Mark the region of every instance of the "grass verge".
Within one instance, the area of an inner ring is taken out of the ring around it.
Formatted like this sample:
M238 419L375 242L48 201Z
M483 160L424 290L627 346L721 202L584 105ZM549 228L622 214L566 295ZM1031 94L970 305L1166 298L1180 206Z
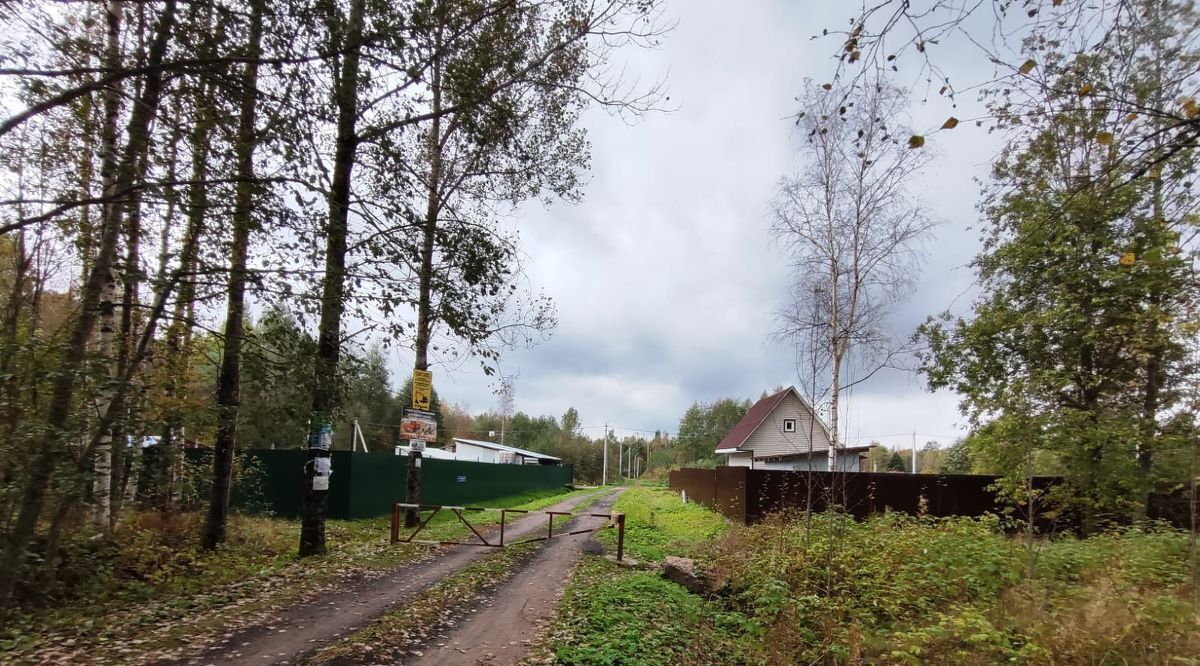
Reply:
M728 528L727 520L696 503L684 504L677 495L663 487L634 486L625 490L614 503L613 510L626 514L625 550L628 555L639 560L661 560L667 555L690 556L697 554L696 547L724 533ZM615 530L608 530L599 534L598 539L610 549L615 549L617 537Z
M723 663L752 664L746 642L750 636L741 617L725 610L718 604L689 593L680 586L664 580L655 572L631 569L596 556L585 556L576 568L565 594L554 626L541 642L541 647L524 663L531 664L672 666Z

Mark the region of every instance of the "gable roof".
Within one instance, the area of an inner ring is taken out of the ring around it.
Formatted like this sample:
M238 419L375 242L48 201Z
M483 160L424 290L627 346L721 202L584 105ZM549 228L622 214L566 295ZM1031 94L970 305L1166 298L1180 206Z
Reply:
M509 446L486 441L457 438L453 438L453 442L461 442L467 444L489 449L517 454L522 456L534 458L540 460L548 460L562 462L560 458L544 454Z
M729 453L737 450L757 429L767 418L783 401L789 393L793 393L829 438L830 433L829 428L793 386L789 387L756 402L720 442L717 448L717 453ZM837 443L833 443L835 448L839 448Z

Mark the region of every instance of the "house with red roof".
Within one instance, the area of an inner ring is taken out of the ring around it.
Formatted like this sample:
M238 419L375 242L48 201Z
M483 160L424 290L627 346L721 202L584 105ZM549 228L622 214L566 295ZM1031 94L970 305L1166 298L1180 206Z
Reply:
M756 469L829 471L830 467L830 429L793 387L789 387L756 402L719 444L716 453L727 455L727 465L747 467ZM856 472L862 470L869 445L855 447L835 446L835 469L839 471Z

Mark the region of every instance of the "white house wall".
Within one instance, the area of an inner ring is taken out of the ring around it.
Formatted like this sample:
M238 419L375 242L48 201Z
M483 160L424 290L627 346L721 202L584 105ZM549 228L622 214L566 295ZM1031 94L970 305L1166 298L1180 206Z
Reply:
M780 403L738 449L754 451L754 458L785 456L829 450L829 439L821 425L813 421L812 414L800 399L790 391ZM796 419L796 432L784 432L784 419ZM759 468L757 460L754 467Z
M731 467L745 467L763 470L798 471L828 471L828 458L824 455L815 455L810 458L806 456L795 456L766 459L756 459L752 461L749 453L729 454L727 465ZM837 471L858 472L860 451L839 451L837 458Z
M745 453L739 453L729 454L728 457L727 465L733 467L751 467L751 454L747 452Z
M460 461L464 461L490 463L496 463L496 457L497 451L493 449L489 449L465 443L460 441L455 443L455 458Z
M827 456L798 457L793 460L788 468L800 471L828 471L828 460ZM860 451L839 451L837 455L836 464L836 471L853 472L861 471L859 467ZM760 468L756 461L755 467Z

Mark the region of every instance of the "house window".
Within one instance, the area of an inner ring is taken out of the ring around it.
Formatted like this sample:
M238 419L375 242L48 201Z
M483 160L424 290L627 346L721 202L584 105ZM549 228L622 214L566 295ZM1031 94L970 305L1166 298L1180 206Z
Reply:
M794 433L796 430L796 419L792 418L793 419L783 419L783 431L786 433Z

